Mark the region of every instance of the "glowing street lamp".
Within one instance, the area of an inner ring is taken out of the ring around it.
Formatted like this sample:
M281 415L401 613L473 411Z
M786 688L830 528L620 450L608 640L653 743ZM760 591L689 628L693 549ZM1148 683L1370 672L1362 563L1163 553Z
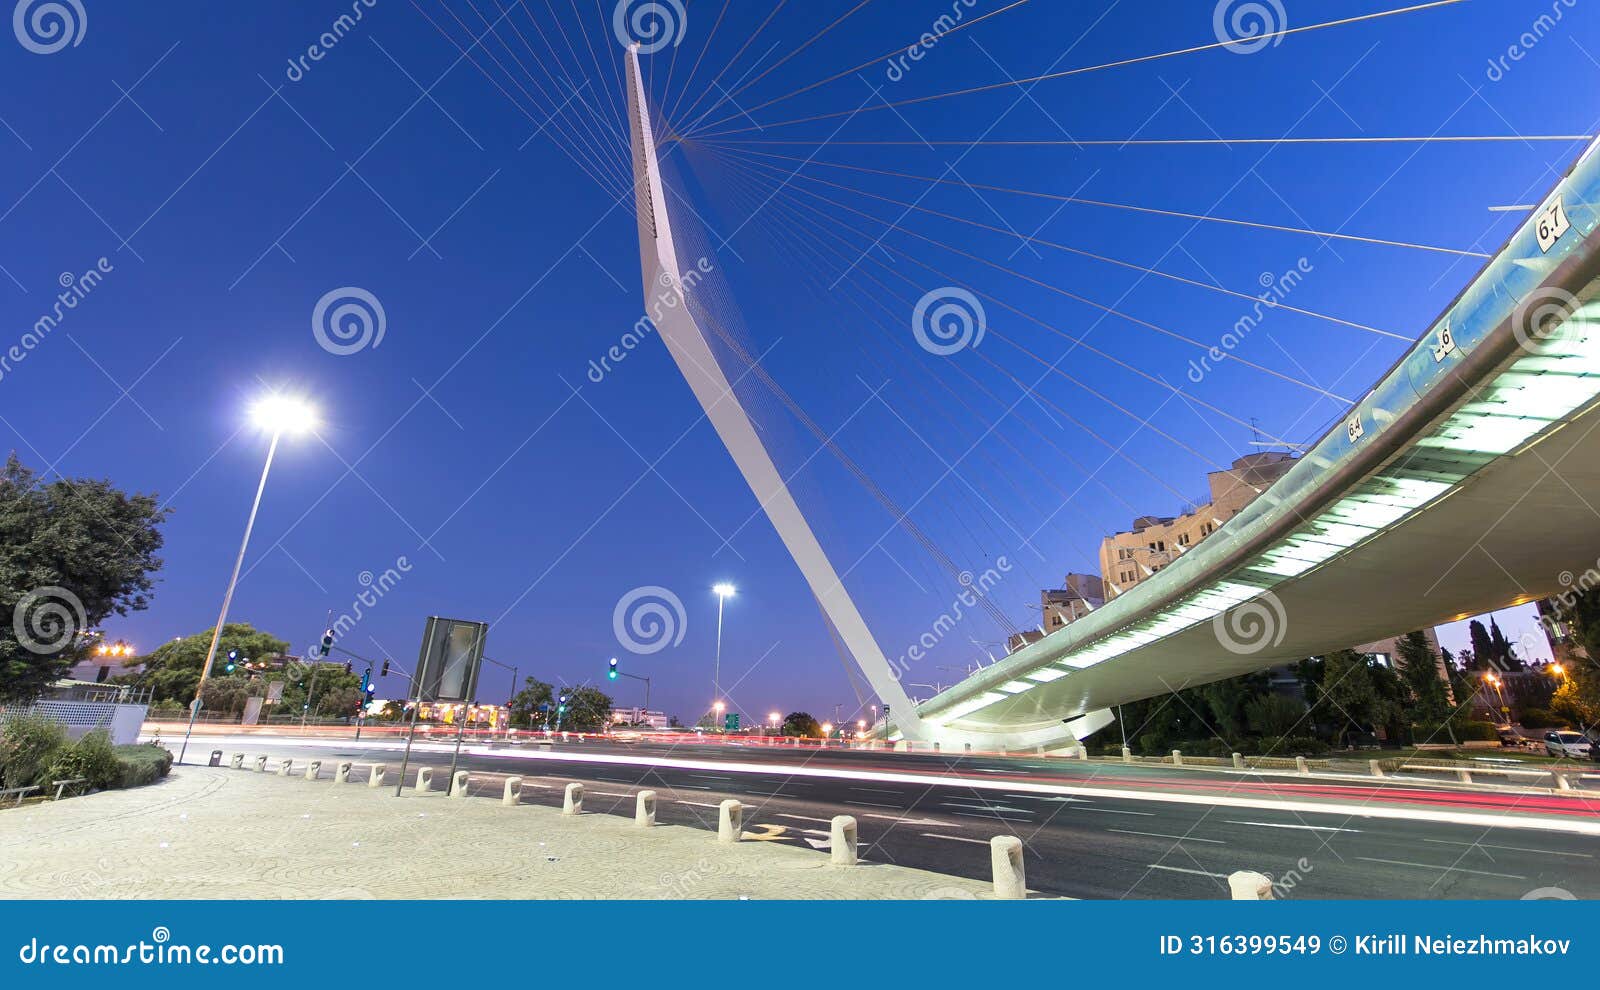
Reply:
M271 435L265 461L234 567L224 595L219 615L191 707L191 713L178 761L181 765L202 700L203 687L213 667L226 618L236 586L272 463L280 440L285 433L296 435L313 429L316 424L315 410L305 401L279 393L271 393L261 398L250 409L250 419L257 428Z
M718 597L718 611L713 683L713 694L715 698L721 698L720 681L720 656L722 639L723 609L726 599L735 595L737 590L731 583L721 582L714 585L712 590Z

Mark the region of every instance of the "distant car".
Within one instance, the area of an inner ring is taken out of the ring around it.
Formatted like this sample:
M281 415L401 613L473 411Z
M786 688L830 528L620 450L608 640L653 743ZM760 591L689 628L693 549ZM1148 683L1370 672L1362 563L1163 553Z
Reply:
M1511 725L1504 724L1496 727L1496 731L1501 747L1518 747L1523 745L1524 739Z
M1547 755L1559 757L1587 758L1591 756L1592 747L1590 741L1583 734L1572 731L1551 731L1544 734L1544 748Z

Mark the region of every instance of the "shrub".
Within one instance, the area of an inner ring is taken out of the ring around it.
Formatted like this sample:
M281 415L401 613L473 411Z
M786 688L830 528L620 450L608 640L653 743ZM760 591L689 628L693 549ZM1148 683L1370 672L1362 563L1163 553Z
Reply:
M169 699L164 699L156 702L150 707L148 717L152 719L170 719L186 717L188 713L187 707L179 702Z
M45 784L48 779L48 770L57 753L67 745L66 731L60 723L35 713L24 713L10 716L0 722L0 788L26 787Z
M58 749L46 772L50 783L74 779L83 779L87 788L100 790L120 786L123 775L118 758L106 730L93 730L75 742Z
M1546 708L1528 707L1523 710L1519 723L1526 728L1554 728L1564 726L1566 721Z
M1260 750L1262 754L1278 757L1309 756L1319 756L1328 753L1331 747L1326 743L1311 736L1291 736L1287 737L1266 737L1261 740Z
M166 776L171 768L173 760L172 753L160 745L152 744L125 745L114 747L114 755L120 765L121 777L115 786L127 788L151 784Z
M1452 728L1459 741L1494 741L1499 739L1495 724L1489 721L1477 720L1452 721Z

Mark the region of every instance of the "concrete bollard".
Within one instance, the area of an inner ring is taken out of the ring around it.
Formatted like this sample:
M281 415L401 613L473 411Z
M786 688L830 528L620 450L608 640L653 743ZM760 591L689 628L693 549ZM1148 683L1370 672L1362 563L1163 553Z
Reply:
M319 775L322 763L320 760L314 760L309 762L306 770L304 776L306 780L316 780Z
M1296 773L1306 775L1310 773L1309 767L1306 758L1302 756L1295 756Z
M734 799L724 799L719 806L718 841L722 843L734 843L742 840L742 803Z
M577 742L581 744L586 740L583 733L578 733L576 738Z
M1076 749L1076 756L1079 761L1088 761L1090 757L1086 746L1080 746Z
M1232 900L1273 900L1272 882L1270 878L1257 872L1249 871L1237 871L1228 876L1228 881Z
M1121 748L1122 763L1129 764L1133 763L1133 757L1131 749L1125 746Z
M505 781L503 790L502 801L502 806L516 806L520 804L520 794L523 778L519 776L512 776Z
M347 783L353 763L349 761L342 761L337 764L334 780L335 783Z
M244 758L244 754L234 754L231 758L230 765L232 769L240 769L242 766Z
M292 770L292 760L286 758L281 762L277 773L281 776L288 776Z
M425 793L431 789L431 784L433 773L433 768L429 767L423 767L418 769L418 774L414 786L414 790Z
M1375 759L1369 761L1369 772L1371 776L1381 778L1385 776L1382 766L1381 761Z
M993 837L990 841L994 896L998 899L1026 899L1026 888L1022 841L1016 836L1005 835Z
M1172 764L1177 767L1184 766L1181 751L1174 749L1171 753Z
M1472 773L1466 769L1457 769L1456 773L1458 782L1469 784L1473 783Z
M449 797L453 799L465 799L468 795L468 783L470 775L469 771L463 770L456 772L453 776L449 793Z
M858 861L857 848L858 831L857 822L853 816L840 815L832 818L830 830L831 858L830 863L835 866L856 866Z
M382 786L384 776L387 768L385 764L376 764L371 767L370 774L367 783L368 788L376 788Z
M963 752L969 755L972 751L972 744L969 742L963 744Z
M653 827L656 823L656 792L652 790L639 791L636 797L636 808L634 824L639 827Z
M1572 790L1572 786L1566 775L1560 769L1551 771L1555 784L1557 790L1564 791L1568 791Z
M942 751L942 744L936 741L932 743L932 751L937 753Z
M265 772L268 758L265 756L257 756L255 766L257 772Z
M582 815L582 808L584 792L583 784L574 782L567 785L564 792L562 814L568 816Z
M1245 769L1243 754L1236 752L1231 754L1232 765L1234 769L1242 770Z

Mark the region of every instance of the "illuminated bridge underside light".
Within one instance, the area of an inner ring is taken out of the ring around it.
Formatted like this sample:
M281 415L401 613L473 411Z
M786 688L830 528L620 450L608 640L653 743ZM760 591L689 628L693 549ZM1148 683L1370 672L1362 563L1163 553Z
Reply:
M1498 456L1510 452L1587 405L1600 395L1600 322L1592 302L1557 330L1529 347L1534 351L1517 361L1428 435L1417 439L1397 467L1365 481L1314 518L1224 579L1166 607L1159 613L1045 663L998 688L953 706L937 718L942 725L1076 671L1086 669L1210 620L1361 545L1445 495Z

